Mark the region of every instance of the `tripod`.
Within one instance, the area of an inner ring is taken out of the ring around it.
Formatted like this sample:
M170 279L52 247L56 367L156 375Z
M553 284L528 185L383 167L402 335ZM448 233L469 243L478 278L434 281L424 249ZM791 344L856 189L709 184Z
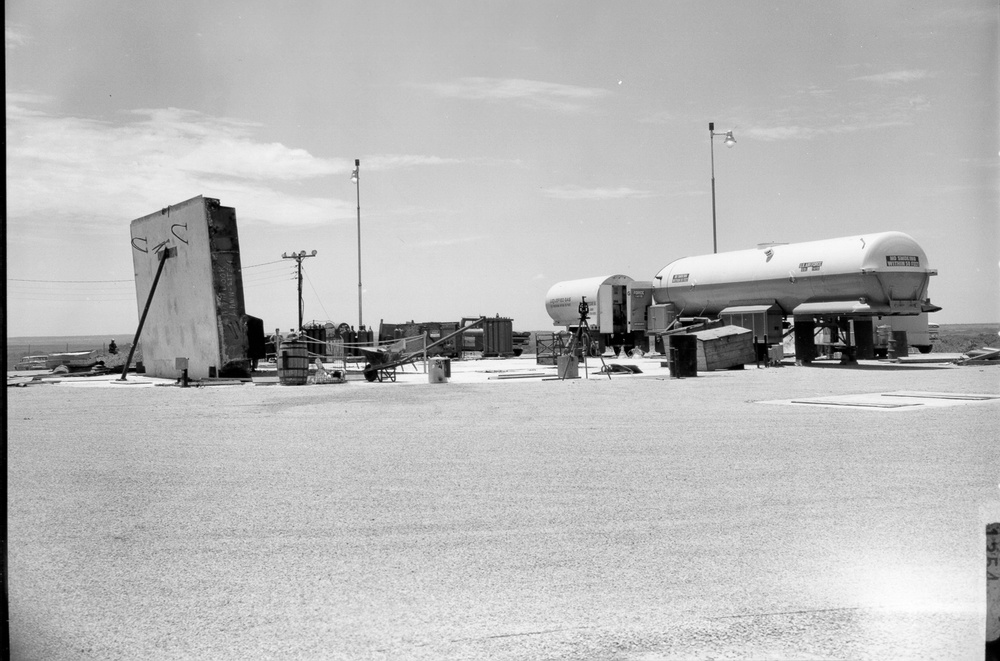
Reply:
M578 311L580 316L578 326L567 348L567 353L575 356L577 350L581 350L584 360L584 370L585 378L589 378L587 359L591 346L590 336L586 329L588 328L587 322L589 318L589 305L586 301L586 297L582 297L581 302L578 307ZM609 378L611 378L611 374L607 367L602 355L598 354L603 367L603 371L607 373Z

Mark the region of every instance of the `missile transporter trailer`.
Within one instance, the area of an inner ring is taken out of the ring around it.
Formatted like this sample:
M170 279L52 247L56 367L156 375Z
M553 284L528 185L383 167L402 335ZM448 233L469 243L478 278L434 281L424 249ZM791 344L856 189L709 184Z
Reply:
M699 320L714 319L753 330L755 340L763 345L781 344L787 328L794 332L796 360L807 363L818 356L816 335L824 336L819 344L834 348L849 359L876 357L877 325L892 326L892 320L912 319L909 325L926 326L927 313L941 309L931 304L928 294L929 279L938 271L928 268L926 254L913 238L901 232L885 232L792 244L766 244L754 249L682 258L671 262L657 273L652 282L639 282L623 274L560 282L551 287L546 298L546 308L555 325L574 332L581 324L578 306L586 300L591 312L584 325L595 351L610 346L617 350L639 346L654 348L653 339ZM931 350L922 333L918 347L922 352Z

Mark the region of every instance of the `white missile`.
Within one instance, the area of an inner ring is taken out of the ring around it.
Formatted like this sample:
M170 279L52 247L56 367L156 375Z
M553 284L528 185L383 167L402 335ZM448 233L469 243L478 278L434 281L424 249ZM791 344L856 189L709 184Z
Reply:
M751 305L777 305L785 315L910 315L939 310L927 298L929 278L938 272L928 267L925 251L909 236L900 232L885 232L792 244L770 244L754 249L682 258L669 263L654 277L654 303L673 304L679 316L712 316L729 307Z

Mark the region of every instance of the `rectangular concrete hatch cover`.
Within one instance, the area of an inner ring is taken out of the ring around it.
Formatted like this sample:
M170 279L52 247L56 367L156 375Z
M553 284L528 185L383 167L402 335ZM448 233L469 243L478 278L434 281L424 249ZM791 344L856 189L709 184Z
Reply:
M878 410L915 410L928 407L942 407L977 403L981 404L1000 401L1000 395L959 393L920 392L916 391L896 391L898 392L859 394L761 401L757 403L766 404L804 405L845 408L856 408Z

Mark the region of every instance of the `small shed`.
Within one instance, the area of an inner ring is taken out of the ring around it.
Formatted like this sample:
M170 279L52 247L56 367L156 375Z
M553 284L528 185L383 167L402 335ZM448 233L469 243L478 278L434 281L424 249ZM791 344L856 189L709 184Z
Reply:
M782 340L782 327L783 315L781 309L776 305L756 305L734 306L723 309L719 314L720 319L726 324L749 329L757 336L760 342L768 344L779 344Z
M752 330L737 326L730 325L691 333L697 338L697 371L708 371L741 367L745 364L755 362Z

